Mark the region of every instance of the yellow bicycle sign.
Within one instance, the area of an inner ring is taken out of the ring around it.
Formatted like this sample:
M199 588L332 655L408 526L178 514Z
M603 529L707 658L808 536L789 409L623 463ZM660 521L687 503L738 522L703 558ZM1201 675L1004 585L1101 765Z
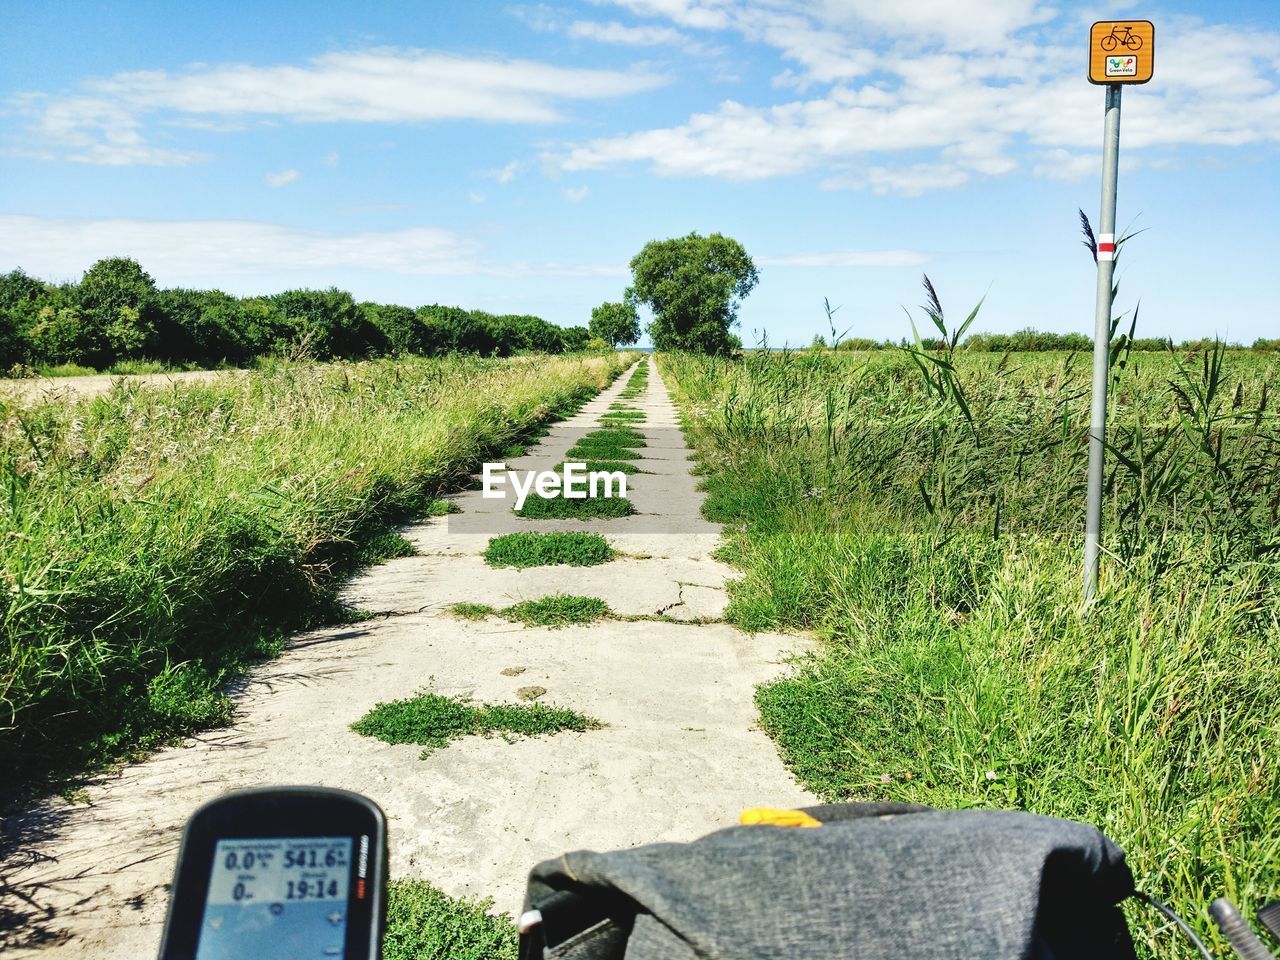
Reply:
M1148 20L1126 20L1122 21L1100 21L1093 24L1090 35L1089 66L1089 80L1096 84L1126 83L1131 84L1147 83L1152 77L1154 64L1154 25Z

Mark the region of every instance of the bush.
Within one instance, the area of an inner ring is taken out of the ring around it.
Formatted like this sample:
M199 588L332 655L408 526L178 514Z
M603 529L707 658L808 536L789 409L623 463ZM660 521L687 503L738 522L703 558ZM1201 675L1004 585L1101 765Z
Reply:
M498 340L475 313L461 308L437 305L420 307L417 312L425 330L431 353L436 355L457 352L490 355L498 351Z
M283 348L287 351L296 351L321 359L364 357L385 352L385 341L349 293L333 288L326 290L291 290L271 297L270 302L279 314L279 327L284 333Z
M578 351L589 349L591 338L588 328L581 326L575 326L561 329L560 334L565 352Z
M967 350L993 352L1088 351L1092 349L1092 338L1080 333L1057 333L1037 331L1031 328L1025 328L1012 334L974 334L964 341L963 348Z
M7 368L15 364L27 362L31 358L25 332L38 320L41 304L48 294L48 288L40 281L27 275L20 269L16 269L0 276L0 367Z
M395 355L410 355L428 352L427 330L416 312L410 308L397 305L383 305L371 302L365 302L359 305L367 322L377 329L389 352Z

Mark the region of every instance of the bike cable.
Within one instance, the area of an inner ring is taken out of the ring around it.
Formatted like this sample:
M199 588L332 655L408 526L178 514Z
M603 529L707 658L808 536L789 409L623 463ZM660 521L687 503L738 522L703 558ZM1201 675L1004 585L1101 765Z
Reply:
M1135 891L1135 896L1140 900L1154 907L1175 924L1190 941L1205 960L1214 960L1213 956L1203 942L1181 916L1168 905L1148 894L1142 891Z

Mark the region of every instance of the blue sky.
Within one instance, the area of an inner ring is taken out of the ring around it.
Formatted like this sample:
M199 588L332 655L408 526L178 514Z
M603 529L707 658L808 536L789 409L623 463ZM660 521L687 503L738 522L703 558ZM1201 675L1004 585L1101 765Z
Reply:
M1119 223L1145 229L1120 258L1122 308L1141 300L1140 333L1181 338L1217 333L1241 341L1280 334L1272 287L1280 245L1280 14L1271 2L1054 5L1033 0L599 0L577 3L105 3L6 0L0 46L0 268L71 280L101 255L134 255L163 285L214 286L241 294L336 284L363 298L415 305L434 302L540 315L560 324L586 323L592 305L622 296L629 260L648 240L718 230L741 241L760 267L760 284L740 311L744 340L803 343L825 328L824 296L854 335L896 338L910 332L902 309L920 303L919 274L929 272L951 314L961 318L986 293L980 329L1091 330L1094 266L1080 244L1075 209L1098 213L1103 90L1084 80L1089 22L1129 16L1154 20L1158 32L1155 80L1124 92Z

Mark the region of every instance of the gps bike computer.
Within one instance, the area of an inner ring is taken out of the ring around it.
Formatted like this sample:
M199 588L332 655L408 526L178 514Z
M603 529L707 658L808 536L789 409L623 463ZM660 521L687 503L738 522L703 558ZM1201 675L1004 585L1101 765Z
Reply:
M183 833L159 960L278 960L376 960L380 957L386 898L387 844L385 816L374 802L353 792L313 787L273 787L235 791L203 805L190 818Z

